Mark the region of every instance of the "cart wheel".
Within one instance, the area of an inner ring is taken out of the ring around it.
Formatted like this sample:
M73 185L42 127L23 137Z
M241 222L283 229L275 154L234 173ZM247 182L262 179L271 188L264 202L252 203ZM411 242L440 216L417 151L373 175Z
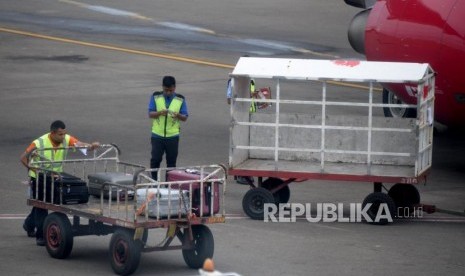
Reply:
M251 218L256 220L260 220L264 218L264 204L269 203L275 203L275 199L272 193L264 188L260 187L258 188L250 189L243 198L242 204L244 212Z
M290 198L290 190L289 186L284 186L284 187L277 191L276 193L278 194L279 202L280 203L288 203L288 202Z
M110 257L111 265L115 273L119 275L128 275L133 273L137 268L139 264L140 260L142 245L140 240L134 240L134 231L127 229L117 229L113 234L110 243Z
M362 204L363 209L369 202L373 205L368 209L367 214L371 218L372 222L369 223L379 225L384 225L388 223L388 219L384 218L379 219L379 221L375 221L381 204L386 203L392 219L396 216L395 209L395 204L391 197L385 193L379 192L375 192L368 195L364 200Z
M46 248L50 256L57 259L63 259L67 258L70 254L72 250L73 246L73 236L72 227L70 222L68 218L65 214L55 212L48 215L44 221L44 236L46 243Z
M397 183L389 189L388 195L392 198L395 203L397 210L400 214L410 214L414 212L415 206L420 203L420 195L417 189L414 185L410 184L405 184Z
M273 194L275 201L276 204L285 203L289 202L290 194L290 190L288 186L284 186ZM280 185L284 182L284 181L278 178L268 178L262 183L262 187L268 190L271 190Z
M192 244L193 242L194 249L183 249L182 251L183 257L187 265L191 268L197 269L202 267L205 259L213 257L214 249L214 241L212 233L208 227L204 225L194 225L190 228L192 229L193 239ZM189 236L187 230L184 233L184 243L188 242Z

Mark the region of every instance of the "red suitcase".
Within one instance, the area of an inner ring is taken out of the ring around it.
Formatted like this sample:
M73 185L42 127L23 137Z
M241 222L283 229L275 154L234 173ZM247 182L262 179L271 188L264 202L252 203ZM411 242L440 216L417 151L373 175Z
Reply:
M218 182L215 182L213 186L211 182L204 182L203 203L203 212L202 216L206 216L210 215L211 206L211 202L212 188L213 190L213 213L215 214L219 212L220 206L220 187ZM200 171L191 170L172 170L167 172L167 181L177 181L196 180L200 180ZM200 182L194 182L192 185L192 204L193 212L198 216L200 216ZM189 184L181 184L181 190L189 190ZM175 185L171 185L172 189L178 189L179 186Z

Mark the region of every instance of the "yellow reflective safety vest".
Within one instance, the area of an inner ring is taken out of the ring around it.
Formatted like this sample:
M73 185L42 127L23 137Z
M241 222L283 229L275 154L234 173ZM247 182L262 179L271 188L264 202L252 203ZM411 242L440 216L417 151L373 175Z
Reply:
M154 100L156 107L157 111L168 109L169 113L165 116L160 116L157 118L152 119L152 133L153 133L161 137L165 137L167 138L177 136L180 134L180 124L179 120L172 117L171 114L173 112L179 113L184 99L181 95L176 95L171 101L169 106L167 108L165 98L162 92L160 93L154 93Z
M249 112L252 113L256 112L257 108L255 100L253 93L255 92L255 84L254 80L250 80L250 91L251 103L250 107Z
M49 136L51 133L47 133L35 140L33 142L38 150L37 152L38 156L32 157L35 161L53 161L40 164L40 168L57 172L63 172L63 165L62 161L66 159L67 150L63 149L52 150L55 147L54 146ZM70 135L66 134L63 142L56 147L59 148L63 148L68 146L70 139ZM35 179L36 174L33 170L29 170L29 176ZM43 149L47 149L50 148L51 150L42 150Z

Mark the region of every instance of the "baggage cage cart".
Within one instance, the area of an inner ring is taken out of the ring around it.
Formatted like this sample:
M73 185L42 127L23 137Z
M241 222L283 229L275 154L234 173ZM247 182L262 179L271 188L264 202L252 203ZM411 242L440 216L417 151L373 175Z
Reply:
M212 233L206 224L225 222L224 196L226 188L226 172L224 166L220 165L197 166L171 169L199 171L200 175L199 180L185 181L156 181L150 176L153 171L167 171L167 169L151 170L139 165L119 161L119 149L114 145L101 145L97 150L89 151L83 147L35 150L32 154L29 165L38 174L50 176L42 179L44 195L47 189L53 190L55 185L63 189L60 174L64 172L71 173L85 180L89 174L97 172L124 172L133 174L133 185L129 186L108 182L103 184L99 198L89 198L88 202L77 204L63 204L61 200L55 203L50 197L34 198L28 199L28 205L52 211L46 218L44 224L44 236L48 253L51 257L61 259L67 258L71 253L75 237L89 235L103 235L112 234L109 248L111 255L110 261L114 272L121 275L129 275L137 270L142 252L173 250L182 250L183 257L187 265L192 268L200 268L203 264L204 260L213 256L214 242ZM168 209L174 208L177 215L172 215L170 209L167 216L159 214L150 217L147 210L140 212L140 203L149 201L148 196L138 201L137 190L150 190L157 192L164 190L171 194L179 193L183 188L186 196L177 206L168 196ZM221 198L221 209L218 213L212 210L207 214L203 213L204 198L201 189L200 196L200 215L195 214L193 205L192 190L195 185L212 188L211 198L215 195ZM62 161L44 160L42 151L47 150L64 150L66 158ZM149 239L149 229L162 228L166 229L166 237L160 242L154 242ZM122 192L124 196L117 196L113 201L111 195L113 188L118 193ZM59 163L64 170L52 170L53 165ZM128 198L129 190L134 191L134 199ZM221 184L216 191L214 182ZM108 198L103 197L108 191ZM88 220L86 225L82 219ZM182 208L183 212L178 212Z
M288 183L313 179L326 180L373 182L377 204L388 200L394 214L395 207L411 207L419 202L418 190L410 184L423 183L431 167L432 155L434 104L434 73L429 64L332 60L312 60L244 57L240 59L230 76L234 81L231 115L229 161L229 175L259 177L258 186L250 181L251 190L244 196L243 205L245 213L255 219L263 219L263 203L287 203L290 195ZM376 90L387 84L414 91L416 104L384 104L375 102ZM259 87L264 83L275 91L273 99L261 99L260 102L272 104L266 109L251 113L249 106L255 101L250 98L249 83L252 78ZM416 118L385 118L380 110L388 107L411 108L416 110ZM398 183L389 197L382 194L382 183ZM370 197L366 203L372 203Z

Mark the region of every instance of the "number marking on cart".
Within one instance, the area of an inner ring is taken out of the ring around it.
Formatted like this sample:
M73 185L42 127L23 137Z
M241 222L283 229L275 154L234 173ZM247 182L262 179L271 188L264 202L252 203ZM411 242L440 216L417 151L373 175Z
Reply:
M225 221L225 217L209 217L207 220L208 223L224 223Z
M418 184L418 182L417 178L402 178L402 181L400 182L407 184Z

